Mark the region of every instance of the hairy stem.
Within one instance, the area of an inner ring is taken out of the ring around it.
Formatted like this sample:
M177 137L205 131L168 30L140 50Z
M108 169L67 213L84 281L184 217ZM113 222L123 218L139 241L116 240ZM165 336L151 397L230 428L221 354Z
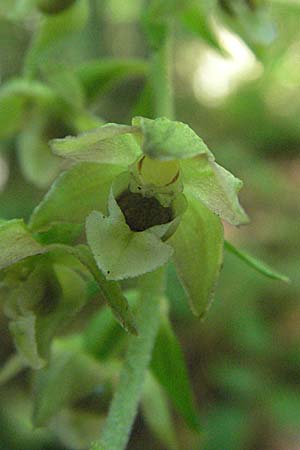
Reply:
M127 353L123 367L121 371L119 383L110 407L109 413L103 430L100 442L96 442L92 445L91 450L124 450L127 444L132 426L137 412L139 402L142 392L143 384L150 361L151 355L159 324L160 314L160 299L162 294L163 278L163 269L154 273L145 275L141 280L140 284L141 300L140 308L138 312L137 321L139 336L130 336Z

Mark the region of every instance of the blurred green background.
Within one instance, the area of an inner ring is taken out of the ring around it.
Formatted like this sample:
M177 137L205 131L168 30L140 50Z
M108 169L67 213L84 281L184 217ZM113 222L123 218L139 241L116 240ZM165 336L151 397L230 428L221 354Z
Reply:
M218 162L244 181L241 200L251 219L250 225L237 229L226 225L226 238L290 276L291 285L264 278L230 254L226 254L215 301L205 321L200 323L190 312L183 292L171 266L168 279L168 293L171 300L171 318L183 348L201 415L203 432L200 441L174 412L180 450L300 450L300 262L300 155L300 5L299 1L269 1L267 33L260 39L237 26L230 14L210 18L216 42L212 43L195 27L176 27L173 74L176 108L176 119L189 124L204 140L213 151ZM70 33L50 48L43 60L44 68L39 75L41 79L46 79L47 68L56 65L84 74L84 63L95 58L129 59L133 64L126 69L102 70L101 80L96 80L97 90L86 90L87 110L104 121L126 123L136 114L151 115L151 106L143 69L135 61L148 57L149 51L141 24L144 5L140 0L91 0L89 18L83 29ZM11 132L4 124L0 144L0 218L27 217L47 190L53 178L62 168L51 160L40 167L34 156L22 157L34 145L35 133L32 129L44 113L30 105L20 125ZM50 428L34 430L30 424L31 400L28 387L31 379L30 370L24 372L0 387L0 450L61 450L74 447L75 418L64 417L66 426L61 428L54 422ZM36 13L30 10L16 13L14 2L0 1L0 88L10 79L21 75L36 22ZM153 434L140 413L137 419L128 449L162 450L166 448ZM69 123L60 117L51 118L42 126L44 141L70 133ZM1 365L14 351L8 331L6 318L1 315ZM53 171L41 178L43 168L53 164ZM0 121L6 123L0 110Z

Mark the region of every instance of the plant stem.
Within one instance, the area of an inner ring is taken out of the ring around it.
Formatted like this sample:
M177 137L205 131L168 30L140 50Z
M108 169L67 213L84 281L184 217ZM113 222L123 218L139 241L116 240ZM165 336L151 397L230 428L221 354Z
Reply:
M150 72L154 99L154 111L155 117L166 117L170 119L174 119L174 106L172 82L171 64L172 52L172 37L171 28L169 27L167 36L159 49L155 50L152 55L151 74Z
M126 358L120 376L120 381L111 404L109 412L102 434L100 442L96 442L92 445L91 450L124 450L127 444L132 426L137 412L138 405L141 395L144 381L149 363L159 324L160 314L160 300L162 293L164 274L163 269L150 274L148 274L141 278L139 289L141 293L141 302L137 320L139 336L130 336Z

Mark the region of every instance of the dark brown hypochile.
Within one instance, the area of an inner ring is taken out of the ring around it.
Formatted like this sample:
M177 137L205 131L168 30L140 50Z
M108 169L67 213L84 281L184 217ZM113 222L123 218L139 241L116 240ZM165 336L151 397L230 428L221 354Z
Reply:
M124 191L116 200L124 215L126 222L132 231L143 231L155 225L161 225L170 222L173 218L173 212L171 207L163 207L155 197L151 197L147 198L142 195L137 193L133 193L129 191Z

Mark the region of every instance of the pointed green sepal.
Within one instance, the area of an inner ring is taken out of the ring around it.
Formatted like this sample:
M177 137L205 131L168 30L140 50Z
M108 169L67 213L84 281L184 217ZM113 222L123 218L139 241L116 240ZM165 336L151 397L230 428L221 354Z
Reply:
M186 291L189 298L191 308L195 315L202 317L204 316L212 301L216 284L219 274L222 262L223 252L223 228L220 219L194 198L190 194L187 198L188 202L188 207L175 234L170 238L169 242L174 248L174 260L178 275Z
M212 159L205 156L201 156L188 160L182 161L181 166L185 191L190 193L199 200L209 209L223 219L234 225L236 225L248 223L249 220L247 215L239 203L238 197L238 193L243 184L242 181L233 176L232 174L219 165Z
M75 137L71 136L61 139L55 139L49 142L54 153L65 158L69 158L74 160L89 161L122 165L129 165L142 153L139 145L133 134L137 132L137 128L125 125L111 124L107 124L96 129L85 132Z
M113 180L118 174L124 170L123 166L103 165L95 163L82 162L75 165L59 176L41 202L35 209L30 219L30 228L34 231L49 229L50 225L60 222L65 223L84 223L87 215L94 209L106 210L107 200L111 184Z
M143 135L143 140L142 147L144 154L153 159L168 160L173 160L190 158L202 154L211 155L211 154L208 148L199 136L187 125L183 123L175 121L172 121L164 117L153 120L141 117L135 117L132 121L133 126L138 127Z

